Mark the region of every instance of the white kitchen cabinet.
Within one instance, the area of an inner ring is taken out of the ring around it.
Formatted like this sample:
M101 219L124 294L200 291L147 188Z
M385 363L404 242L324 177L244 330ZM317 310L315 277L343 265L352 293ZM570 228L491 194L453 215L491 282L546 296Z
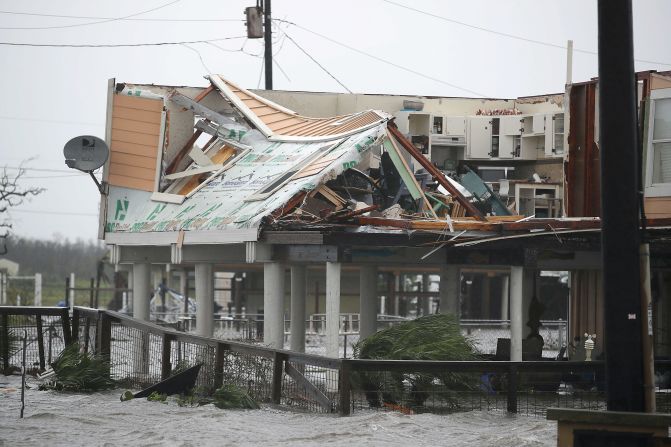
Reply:
M564 117L563 113L559 113L555 114L550 114L546 115L545 137L544 142L545 157L552 157L561 156L564 151Z
M523 126L523 121L524 117L520 115L513 115L509 116L500 116L501 124L501 135L512 136L517 135L521 135Z
M450 136L466 136L466 117L445 117L444 126L444 134Z
M484 159L491 158L490 154L492 147L492 134L491 117L487 116L478 116L474 117L469 117L468 124L467 152L468 158L475 159Z

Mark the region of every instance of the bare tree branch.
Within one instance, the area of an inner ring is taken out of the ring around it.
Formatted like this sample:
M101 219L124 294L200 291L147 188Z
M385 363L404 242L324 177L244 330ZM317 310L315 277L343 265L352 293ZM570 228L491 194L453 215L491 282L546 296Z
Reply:
M30 186L26 187L21 184L21 178L26 172L25 165L29 160L21 162L16 173L9 174L7 166L4 166L0 175L0 255L7 254L7 248L6 241L12 227L10 216L8 215L10 209L20 205L25 201L44 192L45 188Z

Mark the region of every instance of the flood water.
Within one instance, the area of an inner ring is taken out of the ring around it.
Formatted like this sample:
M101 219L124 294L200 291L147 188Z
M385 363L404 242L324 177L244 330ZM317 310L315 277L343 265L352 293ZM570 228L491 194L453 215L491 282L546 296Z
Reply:
M127 446L131 445L154 446L264 445L277 446L310 446L324 444L335 446L377 446L388 445L429 446L502 446L556 446L556 423L542 419L483 412L467 412L450 415L405 415L393 412L355 411L351 417L300 413L291 410L265 406L260 410L221 410L210 405L193 408L179 407L173 402L167 404L139 399L120 403L121 390L90 394L59 393L52 391L38 391L35 380L27 380L32 389L26 391L25 419L19 419L20 401L20 376L0 376L0 446Z

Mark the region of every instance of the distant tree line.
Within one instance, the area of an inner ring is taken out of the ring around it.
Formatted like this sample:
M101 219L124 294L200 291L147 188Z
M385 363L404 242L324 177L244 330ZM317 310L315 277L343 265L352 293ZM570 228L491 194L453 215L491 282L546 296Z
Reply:
M0 256L20 264L19 275L31 275L35 273L41 273L45 281L61 280L71 273L75 273L78 278L85 278L96 277L96 263L106 255L107 251L103 244L96 242L78 239L73 242L67 239L55 240L41 240L14 236L10 235L6 241L7 254Z

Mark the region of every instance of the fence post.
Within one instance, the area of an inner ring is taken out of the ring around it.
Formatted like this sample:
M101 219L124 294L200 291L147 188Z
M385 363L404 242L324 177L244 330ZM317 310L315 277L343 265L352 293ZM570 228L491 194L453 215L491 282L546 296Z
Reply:
M223 386L223 371L225 355L227 350L229 349L227 344L222 343L218 343L216 352L215 357L215 371L214 380L215 390Z
M108 361L112 360L111 359L111 334L112 324L111 320L106 313L102 312L99 315L98 331L97 338L97 354L103 357Z
M281 398L281 393L283 374L283 363L285 359L285 355L275 351L273 358L274 362L273 363L272 391L272 402L276 404L280 404Z
M161 379L164 380L170 377L172 369L171 358L171 345L174 335L165 333L162 338L162 346L161 369Z
M1 347L2 353L3 369L6 370L9 368L9 338L8 315L3 313L0 320L2 325L1 331L2 340Z
M71 331L70 320L69 310L67 307L62 309L61 316L61 320L63 332L63 336L65 347L72 343L72 335Z
M40 370L45 370L46 365L45 358L44 342L43 331L42 317L39 313L36 316L36 324L37 336L39 359L39 364Z
M79 340L79 323L80 313L78 309L74 308L72 314L72 322L71 326L72 334L71 340L74 342L78 342Z
M518 371L517 364L511 362L509 366L508 381L507 404L507 411L510 413L517 413L518 410L517 405Z
M342 360L340 364L339 375L339 411L341 416L347 416L351 414L351 383L350 379L351 365L348 360Z

